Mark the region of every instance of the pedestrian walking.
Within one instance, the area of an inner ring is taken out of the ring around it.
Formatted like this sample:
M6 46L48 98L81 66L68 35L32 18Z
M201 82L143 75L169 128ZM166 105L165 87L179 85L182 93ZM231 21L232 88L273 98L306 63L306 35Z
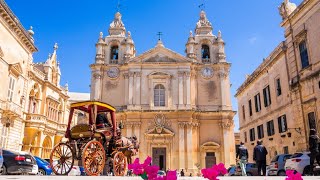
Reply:
M237 163L238 161L241 169L242 175L242 176L246 176L246 165L248 161L248 151L246 147L245 148L243 141L242 143L241 141L240 146L237 150L236 156L237 160Z
M258 168L258 175L261 176L261 169L262 171L262 175L265 176L266 174L266 156L268 153L266 148L262 145L262 141L260 140L258 140L253 152L253 160L257 162L256 163Z
M319 147L318 142L319 144L319 138L317 134L315 129L310 129L309 143L310 157L310 174L313 175L314 173L314 162L316 158L317 160L317 162L320 166L319 161Z
M184 170L182 169L180 173L181 177L185 176Z

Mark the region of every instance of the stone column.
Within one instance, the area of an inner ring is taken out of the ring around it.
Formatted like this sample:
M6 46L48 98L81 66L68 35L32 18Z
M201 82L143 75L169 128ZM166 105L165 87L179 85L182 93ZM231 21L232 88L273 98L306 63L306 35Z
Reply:
M141 72L135 72L135 105L139 105L141 104L140 100L140 96L142 95L140 95L141 81Z
M179 88L178 95L179 109L184 106L182 105L184 104L183 101L184 98L183 93L184 89L183 88L183 77L184 73L182 72L178 72L178 82Z
M133 130L133 125L130 123L128 123L127 125L126 123L126 127L127 135L125 136L130 137L132 136L132 131L133 133L132 128Z
M184 130L185 124L184 122L179 122L179 169L182 170L180 169L185 169L185 144L184 140L185 140L184 134Z
M192 132L193 134L192 127L193 129L192 123L188 123L187 126L187 167L188 171L192 171L194 170L194 166L193 151L194 151L193 146L195 146L194 141L193 143L193 139Z
M229 167L232 162L233 162L235 158L233 158L235 153L230 150L235 148L230 146L234 146L235 142L234 143L234 139L233 142L231 142L229 141L233 138L230 137L235 135L234 134L230 132L233 132L233 120L231 120L227 119L222 121L221 125L223 133L223 148L224 152L223 155L226 167Z
M227 75L224 70L223 68L222 70L220 70L218 75L220 79L220 84L221 100L221 104L222 110L225 110L226 109L227 101L225 100L227 100L226 96L227 96L226 90L227 92L226 85L225 87Z
M100 73L96 73L93 75L94 79L94 95L93 100L100 100L101 94L101 79L102 77Z
M124 91L125 97L125 103L124 101L125 105L128 105L129 99L128 95L129 93L129 83L128 78L129 80L129 74L127 73L125 73L123 74L125 86L124 90L125 92Z
M133 103L133 87L134 89L133 84L133 78L134 74L135 73L131 72L129 74L129 94L128 92L129 98L129 103L127 104L132 105Z
M190 76L191 76L190 72L186 72L188 73L185 73L186 81L186 102L187 108L190 108L191 106L191 85L189 84L191 84L190 80L191 82Z
M140 129L141 123L139 122L135 122L134 125L134 135L138 138L136 139L140 140Z

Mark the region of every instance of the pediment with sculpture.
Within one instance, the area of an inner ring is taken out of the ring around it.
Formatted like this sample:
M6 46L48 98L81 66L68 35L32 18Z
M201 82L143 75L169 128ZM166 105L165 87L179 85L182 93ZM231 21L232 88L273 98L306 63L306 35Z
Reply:
M170 120L166 119L166 117L162 114L158 114L154 117L153 121L149 122L148 127L148 129L145 134L146 136L150 136L154 137L155 136L159 136L164 137L162 136L172 137L174 136L174 132L171 130L170 129L171 124Z
M160 46L158 46L154 48L136 57L135 57L128 61L129 65L131 63L190 63L194 61L190 59L171 50L167 48Z

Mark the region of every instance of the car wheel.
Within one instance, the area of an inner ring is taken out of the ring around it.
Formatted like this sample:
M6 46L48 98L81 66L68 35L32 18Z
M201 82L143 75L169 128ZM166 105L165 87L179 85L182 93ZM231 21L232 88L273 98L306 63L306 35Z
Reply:
M278 176L286 176L286 175L285 171L279 171L278 174Z
M38 171L37 175L41 175L40 176L46 175L46 171L42 169L38 169Z
M249 172L245 174L248 176L252 176L253 175Z
M311 167L310 166L306 166L303 171L303 174L301 175L306 176L311 176L312 175L311 172Z
M7 174L7 170L5 165L3 165L2 168L1 175L6 175Z

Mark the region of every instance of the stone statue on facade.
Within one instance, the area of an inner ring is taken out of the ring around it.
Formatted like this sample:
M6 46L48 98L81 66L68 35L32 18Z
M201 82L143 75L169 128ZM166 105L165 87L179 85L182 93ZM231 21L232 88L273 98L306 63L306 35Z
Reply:
M284 2L278 7L280 15L281 15L282 19L286 19L297 7L296 4L292 3L288 0L284 0Z
M114 21L110 24L110 28L117 28L124 27L124 25L121 19L122 16L118 11L115 15Z
M197 23L197 28L202 27L208 26L212 26L208 19L207 20L206 13L203 11L201 11L200 14L200 18L198 22Z

